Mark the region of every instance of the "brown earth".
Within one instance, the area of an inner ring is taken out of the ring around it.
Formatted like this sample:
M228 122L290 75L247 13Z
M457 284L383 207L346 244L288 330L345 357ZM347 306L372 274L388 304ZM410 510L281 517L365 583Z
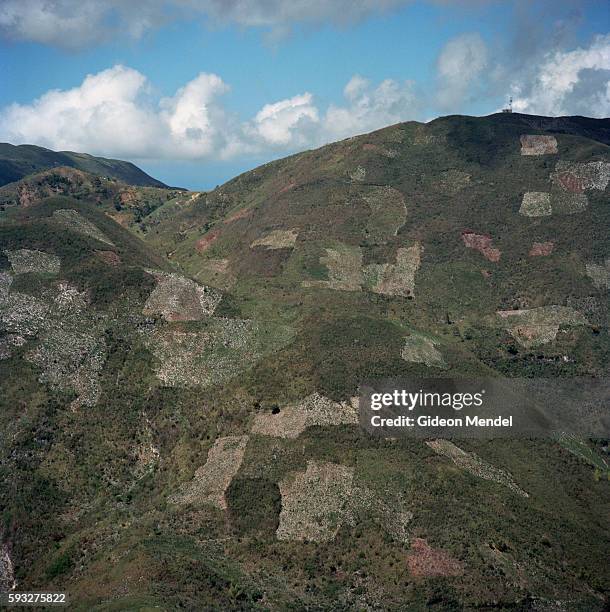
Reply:
M584 183L583 179L572 172L568 171L554 174L554 180L563 190L574 193L583 193L584 189Z
M415 538L411 545L411 551L407 556L407 564L410 574L416 577L437 577L458 576L464 573L463 565L460 561L453 558L446 552L442 550L433 548L422 538Z
M492 246L492 237L488 235L477 234L466 229L462 234L462 239L466 247L475 249L481 253L490 261L495 262L499 261L501 254L500 250Z
M547 256L551 254L554 248L554 243L551 241L540 243L534 242L528 254L531 257L543 256Z
M206 251L218 238L220 233L219 230L213 230L201 238L196 242L195 247L198 253L202 253Z
M112 251L105 250L101 251L95 251L96 255L105 263L111 266L116 267L121 263L121 259L119 255Z

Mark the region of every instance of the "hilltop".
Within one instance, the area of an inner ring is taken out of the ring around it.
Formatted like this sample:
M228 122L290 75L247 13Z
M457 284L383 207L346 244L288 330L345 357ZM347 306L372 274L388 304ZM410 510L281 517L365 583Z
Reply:
M33 145L13 145L6 143L0 143L0 186L17 181L31 174L61 166L73 168L99 176L116 179L128 184L140 186L167 187L164 183L153 178L132 163L119 160L102 158L83 153L76 153L67 151L57 152L41 147Z
M610 120L501 114L478 118L453 116L426 123L403 123L260 166L207 193L174 193L95 176L76 168L48 169L0 188L0 377L1 381L0 502L3 512L0 581L23 590L60 590L68 584L74 609L114 610L151 608L297 610L507 609L528 610L603 610L608 594L607 546L608 458L602 441L564 437L546 440L386 440L369 437L358 425L357 393L362 380L398 376L605 376L609 368L608 289L610 269Z
M174 208L178 209L199 195L182 189L172 189L165 187L141 186L65 166L59 166L51 169L41 171L0 187L0 209L28 208L36 205L48 197L65 196L89 203L97 209L104 212L122 226L132 229L137 233L146 229L145 223L149 215L156 212L154 219Z

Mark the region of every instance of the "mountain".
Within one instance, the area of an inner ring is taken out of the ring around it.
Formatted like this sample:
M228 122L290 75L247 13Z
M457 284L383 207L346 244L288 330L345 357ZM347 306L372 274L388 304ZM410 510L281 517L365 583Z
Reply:
M167 186L147 174L132 163L113 159L107 159L82 153L66 152L56 152L42 147L31 145L13 145L6 143L0 143L0 186L17 181L33 173L62 166L73 168L103 177L113 178L132 185L158 187L163 188Z
M180 189L134 185L112 178L101 176L66 166L59 167L41 171L0 187L0 209L23 208L32 207L46 198L61 195L89 202L120 224L137 232L146 230L145 221L155 211L154 220L174 208L178 208L199 195Z
M137 210L154 199L155 209L119 224L113 202L131 187L69 170L63 196L49 196L48 184L64 173L40 174L0 190L0 381L0 505L2 509L0 581L21 590L67 591L76 610L204 609L251 610L602 610L608 602L608 443L568 436L545 440L432 440L371 438L358 424L357 395L362 381L398 376L570 378L607 375L610 347L608 323L610 120L500 114L479 118L452 116L426 123L404 123L279 160L247 172L209 193L178 193L165 202L136 190Z

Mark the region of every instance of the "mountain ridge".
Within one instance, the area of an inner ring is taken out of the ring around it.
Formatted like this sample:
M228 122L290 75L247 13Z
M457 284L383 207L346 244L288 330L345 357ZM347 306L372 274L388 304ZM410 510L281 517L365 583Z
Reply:
M0 186L20 180L30 174L59 166L65 166L72 167L95 174L115 178L134 185L167 188L165 184L150 176L131 162L115 159L94 156L89 154L66 151L56 152L40 146L27 144L15 145L8 143L0 143Z

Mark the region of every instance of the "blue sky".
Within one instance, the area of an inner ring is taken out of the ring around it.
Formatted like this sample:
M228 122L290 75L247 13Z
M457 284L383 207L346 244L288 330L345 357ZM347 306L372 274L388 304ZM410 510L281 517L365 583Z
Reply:
M0 6L0 140L130 159L164 182L204 190L270 159L405 120L429 120L442 114L487 114L495 111L513 94L516 110L536 114L583 114L602 117L610 115L610 13L606 2L492 2L479 1L409 2L398 0L347 2L248 0L224 4L218 0L141 0L128 9L118 0L5 0Z

